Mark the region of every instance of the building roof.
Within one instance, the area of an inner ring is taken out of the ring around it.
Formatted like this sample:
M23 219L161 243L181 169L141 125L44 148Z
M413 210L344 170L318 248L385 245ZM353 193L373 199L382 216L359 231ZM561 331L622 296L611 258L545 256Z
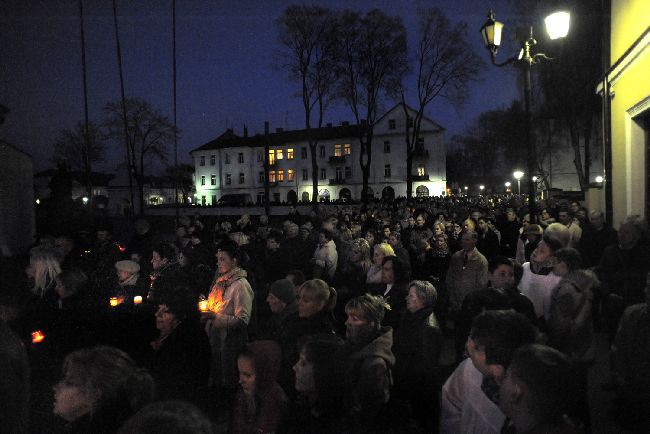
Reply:
M108 183L116 176L113 174L109 174L97 172L91 172L90 176L91 178L91 183L95 186L108 186ZM76 181L83 184L85 177L85 172L71 170L66 172L67 176ZM34 175L35 178L42 177L52 177L55 175L60 173L58 169L48 169L43 171L39 172Z
M396 104L375 122L377 124L394 111L402 106L402 101ZM438 131L443 131L446 129L430 118L426 116L422 116L422 120L428 121L433 124L435 129ZM412 112L416 112L417 111L410 106L406 105L407 109Z
M337 126L328 125L320 128L316 128L286 131L279 129L274 133L269 133L268 138L268 144L273 145L306 141L310 139L321 140L337 139L342 138L358 137L361 129L360 125L351 125L344 123L343 125ZM263 147L267 142L264 134L257 134L253 136L245 137L236 135L230 128L217 138L191 151L192 152L245 146L248 147Z
M2 146L13 149L14 150L25 155L31 159L32 157L31 155L18 147L7 142L1 139L0 140L0 146Z

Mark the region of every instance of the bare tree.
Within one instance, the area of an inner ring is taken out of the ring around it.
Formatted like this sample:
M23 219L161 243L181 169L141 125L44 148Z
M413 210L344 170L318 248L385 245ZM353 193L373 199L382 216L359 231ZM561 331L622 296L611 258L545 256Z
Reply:
M129 153L127 164L129 172L134 175L138 189L140 214L144 214L144 176L148 165L156 160L164 162L167 158L167 145L173 142L178 132L168 118L152 107L147 101L137 98L129 98L124 101L127 122L126 129L126 138L123 124L122 101L116 101L107 104L104 109L106 116L105 124L110 138L126 143Z
M105 137L96 124L92 122L88 122L87 127L85 121L80 121L74 129L62 129L54 145L53 162L58 165L65 162L74 170L79 171L85 174L84 186L89 184L92 171L92 166L97 163L101 163L105 161L105 149L106 151Z
M400 17L391 17L376 8L362 17L358 12L346 10L340 13L338 19L342 31L338 32L339 90L340 94L352 111L356 121L362 127L359 134L360 148L359 158L363 179L362 200L366 202L372 157L372 145L375 125L378 118L378 110L385 98L393 98L398 95L402 79L408 70L406 30Z
M467 40L467 27L465 23L452 24L438 8L431 8L420 12L419 17L419 37L416 52L417 105L412 130L409 123L410 114L406 104L405 85L401 90L402 105L407 120L405 129L407 172L407 197L412 197L413 178L412 169L413 157L418 150L416 145L421 129L421 124L425 109L434 100L439 97L447 99L455 105L459 106L465 101L468 94L468 86L470 82L475 80L484 64L480 57L476 54Z
M318 128L322 127L324 114L334 95L333 89L336 79L335 56L334 47L335 22L332 12L328 9L315 6L300 6L294 5L288 7L275 23L279 32L279 40L284 49L282 68L288 71L291 80L299 83L300 87L299 95L302 101L305 118L305 128L309 131L314 125ZM317 146L318 140L315 135L310 135L308 140L312 166L312 203L316 206L318 198L318 173Z

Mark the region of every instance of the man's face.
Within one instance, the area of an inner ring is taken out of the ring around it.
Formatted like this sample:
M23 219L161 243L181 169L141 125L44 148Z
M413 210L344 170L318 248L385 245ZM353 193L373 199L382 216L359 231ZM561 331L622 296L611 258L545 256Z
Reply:
M509 289L513 287L515 282L514 271L513 267L505 264L501 264L493 271L490 277L491 284L495 288Z
M409 217L408 220L408 225L411 227L413 227L415 223L415 219L413 217Z
M489 229L488 226L487 222L484 220L479 220L478 223L480 230L484 233Z
M106 230L98 230L96 233L97 241L101 242L100 243L110 240L110 232Z
M280 243L273 238L268 238L266 242L267 249L272 250L270 251L275 251L280 248Z
M479 211L475 211L471 213L471 218L477 221L478 221L481 216L481 213Z
M368 336L372 335L374 328L374 322L370 322L361 316L359 312L349 311L347 314L347 319L345 323L346 327L346 339L347 339L354 344L366 341Z
M550 262L553 257L554 253L544 240L541 240L537 246L534 250L531 255L531 261L538 263L543 264Z
M383 230L383 234L386 239L388 239L390 235L391 231L390 232L390 228L384 228Z
M508 209L506 213L507 222L508 221L514 221L516 217L516 215L512 209Z
M423 216L418 216L416 219L416 223L417 227L423 227L425 222Z
M568 225L570 222L570 218L568 212L564 211L560 211L558 215L558 218L559 222L565 225Z
M476 245L476 241L471 234L467 233L464 233L461 239L461 245L463 249L467 252L468 252L472 251L475 247Z
M604 226L604 220L602 215L600 214L593 214L590 219L590 222L594 229L599 230Z

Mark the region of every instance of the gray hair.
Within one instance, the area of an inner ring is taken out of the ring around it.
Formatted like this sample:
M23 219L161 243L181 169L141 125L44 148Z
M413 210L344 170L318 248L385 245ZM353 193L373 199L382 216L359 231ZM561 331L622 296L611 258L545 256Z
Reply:
M409 283L408 288L414 288L418 296L422 301L426 307L433 307L437 300L437 290L430 282L421 280L414 280Z

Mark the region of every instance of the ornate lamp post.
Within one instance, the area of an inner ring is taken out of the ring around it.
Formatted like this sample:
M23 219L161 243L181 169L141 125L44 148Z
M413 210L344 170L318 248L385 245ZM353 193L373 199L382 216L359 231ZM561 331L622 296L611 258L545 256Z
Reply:
M495 21L493 12L489 11L487 22L480 29L486 48L490 51L492 63L496 66L501 67L513 63L522 67L524 75L525 132L527 151L527 169L529 174L536 173L536 152L532 129L531 102L532 97L530 68L542 59L551 59L543 53L531 54L531 48L538 42L534 39L532 25L529 29L529 36L523 41L518 55L512 57L501 63L496 63L496 55L501 42L501 35L503 28L503 23ZM556 39L564 37L568 34L570 18L569 12L563 11L546 16L545 23L550 39ZM535 190L535 183L530 175L528 179L529 187L529 211L532 223L536 221Z

